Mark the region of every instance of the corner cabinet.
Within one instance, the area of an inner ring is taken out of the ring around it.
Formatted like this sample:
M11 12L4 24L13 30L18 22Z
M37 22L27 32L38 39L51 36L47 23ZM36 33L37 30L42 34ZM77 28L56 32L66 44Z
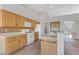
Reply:
M1 24L0 22L0 27L15 27L16 25L16 15L10 12L4 10L0 10L0 20Z
M37 22L31 19L28 19L28 23L29 22L32 24L31 29L35 29L35 28L37 24Z

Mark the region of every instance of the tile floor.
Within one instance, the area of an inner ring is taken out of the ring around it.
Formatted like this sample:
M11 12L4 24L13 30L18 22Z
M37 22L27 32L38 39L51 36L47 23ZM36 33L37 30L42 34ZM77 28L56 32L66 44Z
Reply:
M38 42L36 42L34 43L29 45L20 50L13 54L16 55L40 55L41 49L40 44L42 43Z

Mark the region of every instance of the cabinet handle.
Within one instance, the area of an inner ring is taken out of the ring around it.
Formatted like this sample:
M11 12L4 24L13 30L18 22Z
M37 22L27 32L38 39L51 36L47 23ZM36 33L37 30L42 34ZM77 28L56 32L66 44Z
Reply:
M55 43L57 42L52 42Z
M15 39L17 38L13 38L11 39Z
M17 23L16 24L17 26Z

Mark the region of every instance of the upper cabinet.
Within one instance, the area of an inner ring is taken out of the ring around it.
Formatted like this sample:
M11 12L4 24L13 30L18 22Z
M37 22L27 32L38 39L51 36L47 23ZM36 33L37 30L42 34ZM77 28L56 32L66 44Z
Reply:
M34 21L32 21L32 28L34 29L36 27L37 23Z
M16 26L19 27L24 27L25 17L17 15L16 20Z
M60 22L58 21L54 21L56 22L51 22L50 24L52 28L60 28Z
M31 19L28 19L28 23L29 21L32 25L31 24L31 29L35 29L36 26L39 22L36 21Z
M60 22L58 21L52 21L54 22L50 22L50 30L53 31L60 31Z
M36 25L38 22L34 20L21 16L8 11L4 10L0 10L0 27L13 28L11 27L18 28L24 28L33 29L37 26ZM30 26L25 26L28 25ZM31 27L30 25L31 23Z
M0 14L1 12L0 17L0 23L1 21L0 27L15 27L16 25L16 15L10 12L4 10L0 10Z

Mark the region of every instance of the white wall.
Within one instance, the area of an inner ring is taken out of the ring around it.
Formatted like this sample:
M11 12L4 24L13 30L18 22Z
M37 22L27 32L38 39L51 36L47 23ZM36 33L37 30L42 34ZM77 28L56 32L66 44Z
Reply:
M79 13L74 14L67 15L55 17L53 18L55 21L55 19L60 21L61 23L60 22L60 27L61 31L64 31L63 26L63 22L66 21L75 21L76 23L74 25L73 32L77 34L78 35L76 35L78 39L79 37ZM50 20L52 21L54 20Z
M41 36L44 36L45 34L45 24L43 23L41 23Z
M64 55L64 33L57 33L57 54L60 55Z
M59 20L62 21L73 20L79 21L78 18L79 20L79 13L75 13L75 14L64 15L62 16L54 17L53 19Z
M75 26L76 27L78 28L75 29L76 33L75 38L79 40L79 22L77 22Z

